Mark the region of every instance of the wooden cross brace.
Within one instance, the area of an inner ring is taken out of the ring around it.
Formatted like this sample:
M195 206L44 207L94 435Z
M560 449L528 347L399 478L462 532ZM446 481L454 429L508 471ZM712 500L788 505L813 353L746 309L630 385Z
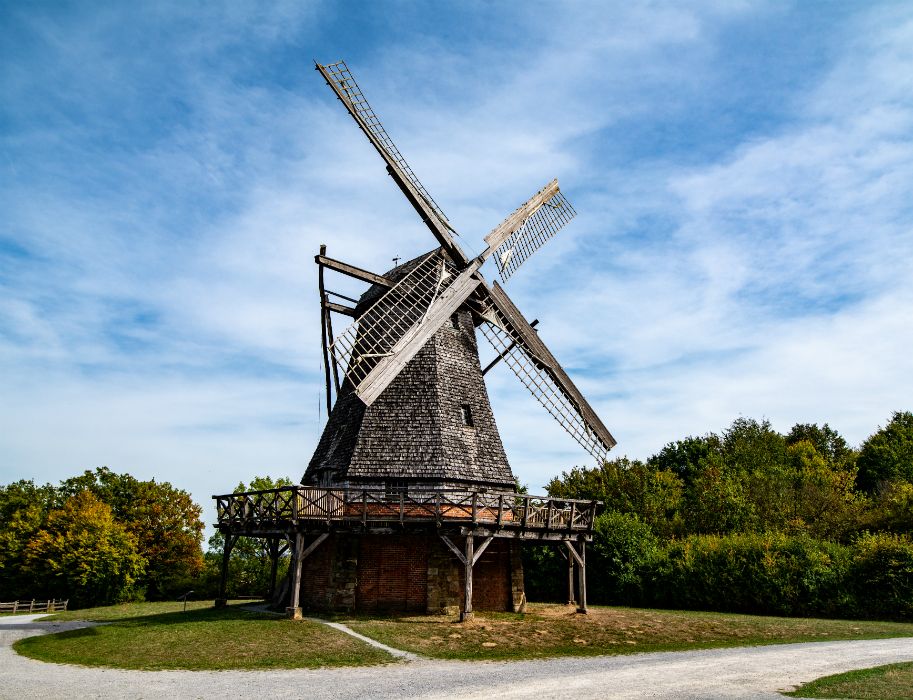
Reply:
M464 603L460 618L461 622L471 620L473 616L472 600L473 590L473 568L490 543L494 539L493 535L488 536L476 550L474 546L474 535L471 533L466 535L465 548L465 553L460 551L446 535L440 534L442 540L464 566Z

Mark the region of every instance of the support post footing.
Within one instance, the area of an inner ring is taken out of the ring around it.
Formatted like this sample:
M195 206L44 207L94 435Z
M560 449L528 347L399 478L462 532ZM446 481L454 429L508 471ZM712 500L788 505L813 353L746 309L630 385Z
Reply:
M228 598L216 598L214 607L217 608L222 608L227 607L228 602Z
M285 611L288 618L295 620L299 620L303 619L301 607L287 607Z
M460 622L465 622L470 621L474 618L474 613L470 611L470 612L461 611L460 616Z

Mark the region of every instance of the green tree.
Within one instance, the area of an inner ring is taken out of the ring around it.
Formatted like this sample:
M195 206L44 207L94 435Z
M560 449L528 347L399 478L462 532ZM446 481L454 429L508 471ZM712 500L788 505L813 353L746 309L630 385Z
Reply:
M913 413L908 412L895 412L887 425L877 431L863 443L857 463L858 469L857 484L863 491L872 492L884 487L891 481L900 480L913 483Z
M201 519L202 510L187 492L176 488L167 482L141 481L128 474L117 474L105 466L61 482L60 494L65 497L88 490L112 509L115 519L124 525L136 539L147 564L141 584L150 599L172 596L184 591L200 573L203 567L202 544L204 526Z
M826 423L822 427L815 424L797 424L792 427L786 438L787 445L790 446L803 441L810 442L821 456L833 467L852 468L856 455L855 451L850 448L846 440Z
M690 487L699 475L705 463L714 456L720 456L722 452L722 442L719 436L712 433L702 437L689 437L673 442L667 443L659 452L648 459L648 464L656 469L671 472L680 477L686 489Z
M550 496L573 499L595 499L603 502L607 510L635 514L658 533L671 534L677 519L677 512L682 492L682 482L674 473L654 468L640 461L623 457L605 462L597 468L575 468L552 480L546 488Z
M858 527L865 500L857 495L854 489L855 470L834 465L821 455L812 442L801 440L790 445L786 450L792 473L792 509L790 521L790 529L807 532L820 539L843 539Z
M33 582L25 566L24 557L27 544L45 523L49 511L56 501L56 491L52 485L37 486L31 481L22 480L5 486L0 486L0 597L7 599L31 597L33 590Z
M122 525L115 521L111 508L89 491L83 491L66 499L60 509L50 511L45 526L31 538L25 550L24 563L37 589L33 595L68 598L77 606L109 604L135 598L139 593L135 587L143 573L145 560L139 552L136 538Z

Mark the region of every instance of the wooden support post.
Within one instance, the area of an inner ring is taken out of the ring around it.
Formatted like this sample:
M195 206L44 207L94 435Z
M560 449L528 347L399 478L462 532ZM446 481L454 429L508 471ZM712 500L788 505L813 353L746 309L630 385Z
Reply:
M473 589L474 541L474 535L471 533L466 536L465 547L465 561L464 565L465 575L464 601L463 610L460 616L460 621L464 622L472 619L473 615L472 601Z
M576 603L575 596L574 569L575 561L573 556L569 552L567 556L568 564L568 577L567 581L568 591L567 605L573 605Z
M223 552L219 590L219 594L215 601L215 607L219 608L227 606L227 600L226 591L230 557L232 549L237 538L227 533L224 535Z
M269 552L271 560L270 589L269 587L268 599L272 600L275 595L278 569L279 547L279 538L269 538Z
M302 615L300 605L300 590L304 548L304 535L300 532L295 533L295 543L293 553L290 605L286 610L287 616L293 619L301 619Z
M324 284L324 272L323 265L318 262L318 282L321 310L321 337L322 351L325 375L327 418L332 410L331 374L330 363L328 355L328 331L327 327L329 312L327 309L327 299ZM320 245L320 257L325 256L326 250L326 245Z
M586 542L582 539L579 543L580 551L580 558L578 570L578 583L579 595L577 613L588 614L586 592L586 558L585 556Z

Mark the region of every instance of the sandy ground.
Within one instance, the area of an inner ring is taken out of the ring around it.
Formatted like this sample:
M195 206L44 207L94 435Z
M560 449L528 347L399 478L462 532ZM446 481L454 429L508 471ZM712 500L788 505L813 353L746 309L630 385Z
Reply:
M462 662L418 661L375 667L314 670L196 672L190 671L131 671L48 664L19 656L9 646L21 637L80 627L83 623L42 623L33 616L0 617L0 698L230 698L241 697L330 699L399 698L499 698L575 698L780 698L779 691L821 676L857 668L913 660L913 638L802 644L587 658L566 658L541 661L505 662Z

